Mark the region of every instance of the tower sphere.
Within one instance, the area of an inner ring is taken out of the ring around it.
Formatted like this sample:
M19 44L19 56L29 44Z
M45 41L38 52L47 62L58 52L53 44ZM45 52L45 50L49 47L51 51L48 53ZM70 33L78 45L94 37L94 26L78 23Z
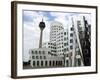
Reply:
M42 20L39 25L40 29L44 29L45 27L45 23L42 21L44 20Z

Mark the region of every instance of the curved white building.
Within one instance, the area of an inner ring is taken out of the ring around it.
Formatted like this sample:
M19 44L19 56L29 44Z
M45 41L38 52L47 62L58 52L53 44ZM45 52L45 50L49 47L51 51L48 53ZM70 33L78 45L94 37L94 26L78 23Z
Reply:
M64 44L63 43L64 35L63 37L64 33L63 35L64 29L62 23L61 23L57 21L53 21L51 24L50 29L50 42L57 44L56 45L56 51L57 55L62 55L63 54L63 50Z

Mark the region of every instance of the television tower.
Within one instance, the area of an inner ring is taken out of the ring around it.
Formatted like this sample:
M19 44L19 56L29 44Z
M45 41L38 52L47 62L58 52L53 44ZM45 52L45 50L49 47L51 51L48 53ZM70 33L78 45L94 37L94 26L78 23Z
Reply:
M42 21L39 23L39 27L41 31L40 34L40 39L39 44L39 48L42 48L42 43L43 31L45 27L45 21L44 23L42 18Z

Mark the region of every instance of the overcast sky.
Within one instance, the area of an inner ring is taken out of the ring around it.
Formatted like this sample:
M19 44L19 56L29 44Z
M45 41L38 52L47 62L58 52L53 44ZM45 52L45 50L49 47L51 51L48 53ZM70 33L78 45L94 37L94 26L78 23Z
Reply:
M40 31L39 26L40 21L42 21L42 17L44 22L45 22L46 26L43 32L43 42L45 42L49 41L50 27L50 23L53 21L58 21L62 23L64 28L66 29L68 26L71 26L71 17L74 16L85 16L89 23L91 22L91 14L82 13L78 13L64 12L59 12L45 11L41 11L27 10L23 10L22 16L23 18L23 34L22 32L23 38L23 60L26 61L29 59L29 49L38 48L39 44Z

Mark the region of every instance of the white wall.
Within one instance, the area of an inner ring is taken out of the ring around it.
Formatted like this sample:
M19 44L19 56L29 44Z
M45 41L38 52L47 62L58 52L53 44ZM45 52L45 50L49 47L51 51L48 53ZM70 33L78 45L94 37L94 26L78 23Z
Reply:
M11 0L0 0L0 80L14 80L10 78L10 72L11 68L10 70L11 66L10 67L11 63L11 40L10 42L11 38L11 13L10 14L11 7L10 9L11 2L10 4ZM100 80L100 70L99 68L99 72L98 74L78 75L68 76L52 77L38 78L34 78L34 80L41 80L39 79L44 80ZM100 0L31 0L29 1L46 2L57 3L72 4L81 4L86 5L84 4L89 5L97 5L98 7L98 14L100 14ZM98 45L100 45L100 37L98 37ZM100 27L99 27L98 28L98 35L100 35ZM99 21L97 22L100 22L100 16L98 16ZM33 78L28 78L29 80L33 80ZM100 68L100 63L98 62L98 65ZM100 57L100 55L100 54L97 55L99 56L97 57ZM100 58L99 58L99 60L97 60L100 61ZM100 24L98 25L98 26L100 26ZM97 53L99 53L100 51L99 49L99 52ZM23 78L22 80L24 80Z

